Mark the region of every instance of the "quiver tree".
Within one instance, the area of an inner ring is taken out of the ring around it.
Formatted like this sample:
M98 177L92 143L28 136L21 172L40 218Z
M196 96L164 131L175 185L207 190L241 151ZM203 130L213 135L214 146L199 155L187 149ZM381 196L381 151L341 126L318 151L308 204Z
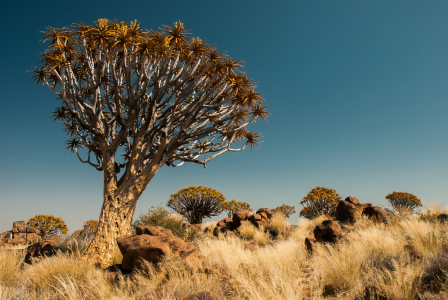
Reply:
M239 210L241 209L245 209L249 211L251 210L251 209L249 204L243 201L237 201L232 199L232 200L228 202L224 202L222 205L224 211L226 211L228 218L232 218L234 213Z
M422 205L420 199L419 199L414 195L410 193L404 192L398 192L394 191L394 192L389 194L385 197L389 202L392 207L398 212L402 212L404 213L409 212L413 212L413 210L417 207L421 207Z
M168 206L181 215L191 224L201 224L204 217L218 216L223 210L223 202L225 201L225 197L220 192L215 189L201 186L192 186L181 189L176 193L171 195L168 201Z
M295 206L291 206L284 204L271 210L273 214L278 213L282 214L287 220L291 215L296 213L295 208Z
M54 121L60 121L69 138L66 145L80 160L104 174L103 202L97 233L86 253L88 259L105 267L111 264L112 255L116 249L116 237L129 233L137 200L162 165L177 167L187 162L204 165L223 153L239 151L259 144L261 135L247 130L247 126L260 119L266 120L269 113L262 105L263 98L254 90L255 86L245 73L239 72L240 63L228 57L198 38L191 38L181 22L175 23L173 27L165 26L158 32L141 28L138 22L120 23L101 18L93 25L80 24L59 29L48 27L43 40L51 42L48 49L42 54L41 66L34 69L33 79L45 85L57 95L60 105L53 113ZM119 152L122 158L119 162Z
M84 223L83 228L82 230L78 230L72 233L72 237L74 238L81 239L89 241L92 240L95 235L98 228L99 221L95 220L92 219L85 222Z
M328 188L324 187L316 187L311 190L303 199L300 203L303 207L299 215L309 219L313 219L320 215L334 215L336 207L341 200L340 195L333 189Z
M68 231L67 227L65 223L61 218L55 217L51 215L37 215L28 220L27 226L31 226L36 228L40 233L42 237L42 240L52 237L67 233Z

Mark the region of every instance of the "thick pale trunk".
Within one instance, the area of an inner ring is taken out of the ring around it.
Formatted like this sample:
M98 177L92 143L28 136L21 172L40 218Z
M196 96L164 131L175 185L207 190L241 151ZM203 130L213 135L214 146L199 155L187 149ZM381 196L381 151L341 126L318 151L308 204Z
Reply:
M98 230L88 249L84 255L85 260L98 266L104 268L112 265L114 255L119 251L116 240L119 236L126 235L131 233L131 224L137 201L144 190L159 168L154 168L154 171L144 179L140 178L129 184L124 183L127 187L116 188L105 181L104 196L103 204L100 216Z

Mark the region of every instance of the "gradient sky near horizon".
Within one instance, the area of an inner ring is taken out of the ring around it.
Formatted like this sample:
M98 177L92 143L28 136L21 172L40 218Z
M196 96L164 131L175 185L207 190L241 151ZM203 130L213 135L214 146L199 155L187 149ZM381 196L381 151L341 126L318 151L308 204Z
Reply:
M187 1L27 1L2 1L0 16L1 31L0 64L1 109L0 114L0 232L11 229L13 221L26 220L37 214L51 214L65 220L70 232L81 229L84 221L98 218L102 204L103 174L80 161L63 146L66 139L61 124L51 122L50 114L58 105L51 91L28 80L29 72L39 59L37 51L43 51L49 45L39 42L46 26L61 27L81 22L89 24L100 18L122 21L138 20L143 28L156 29L179 20L197 36L244 63L243 71L258 84L256 91L261 92L272 112L268 121L250 127L264 135L262 147L237 153L228 153L210 162L205 170L202 166L189 164L179 168L162 167L140 198L134 219L152 205L165 204L171 194L184 187L198 185L216 188L227 198L248 202L254 209L265 207L273 208L284 203L301 209L300 201L315 186L334 188L344 198L352 194L361 201L387 207L386 194L395 191L411 192L427 204L438 203L443 207L448 206L448 1L418 1L344 1L191 0ZM296 223L299 217L296 213L289 221Z

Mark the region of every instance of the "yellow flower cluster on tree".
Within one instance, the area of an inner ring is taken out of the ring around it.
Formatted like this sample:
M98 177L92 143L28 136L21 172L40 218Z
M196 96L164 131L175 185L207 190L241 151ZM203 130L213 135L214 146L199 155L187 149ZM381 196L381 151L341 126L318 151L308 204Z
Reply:
M97 231L98 227L99 221L91 219L85 222L84 223L83 228L82 230L78 230L72 233L72 237L79 239L89 240L93 239L93 238Z
M295 206L291 206L284 204L280 206L272 210L271 210L273 214L279 213L283 215L287 220L291 215L296 213Z
M201 224L204 217L218 216L222 212L224 203L226 198L218 191L212 188L201 186L192 186L181 189L176 193L171 195L167 205L182 216L191 224Z
M324 187L316 187L311 190L303 199L300 203L304 206L299 215L309 219L312 219L320 215L333 215L338 204L341 200L340 195L333 189L328 188Z
M222 204L223 210L227 212L228 216L228 218L232 218L234 213L239 210L241 209L245 209L249 211L251 210L250 205L247 203L243 201L237 201L232 199L231 201L227 202L225 202Z
M43 240L44 240L53 236L67 233L68 231L67 227L65 223L61 218L55 217L51 215L36 215L30 219L27 223L28 226L34 227L40 231Z
M414 195L410 193L404 192L398 192L394 191L394 192L389 194L385 197L389 202L394 209L399 212L412 211L414 210L414 208L422 206L420 199L419 199Z

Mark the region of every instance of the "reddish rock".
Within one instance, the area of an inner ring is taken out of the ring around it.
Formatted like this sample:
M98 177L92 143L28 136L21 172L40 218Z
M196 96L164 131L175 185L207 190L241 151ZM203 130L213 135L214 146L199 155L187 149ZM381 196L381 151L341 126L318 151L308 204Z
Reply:
M24 245L27 241L26 237L26 233L15 233L13 236L14 241L18 243L23 243Z
M256 228L261 229L266 229L269 225L270 224L264 221L256 221L252 223L254 224Z
M196 248L184 253L181 256L182 259L186 264L188 266L194 271L192 272L196 272L201 268L202 262L202 258L199 254L198 250Z
M219 300L219 298L215 293L207 291L200 291L202 292L195 293L186 297L185 297L180 300Z
M223 219L217 223L217 226L220 227L225 227L230 230L234 229L233 228L233 220L229 218L225 218Z
M26 233L32 233L39 234L40 236L40 231L34 227L30 226L27 226L26 229Z
M316 239L311 237L307 237L306 239L305 237L305 245L308 252L312 254L315 249L317 241Z
M10 231L13 233L19 233L19 232L18 228L15 228L15 227Z
M353 196L350 196L346 198L345 201L349 202L353 204L361 204L359 200Z
M7 231L0 234L0 240L3 239L12 239L12 233L11 231Z
M231 237L236 237L236 234L232 231L226 231L224 235L224 236L228 238Z
M352 199L350 200L354 202L358 201L357 205L352 203L353 202L345 201L343 200L339 202L337 207L336 210L336 220L340 221L341 222L354 223L360 219L361 219L361 214L362 216L364 206L358 203L360 202L354 197L355 201Z
M136 227L136 231L137 235L148 234L146 235L157 236L173 236L171 230L166 229L160 226L155 227L150 225L141 225L143 226L138 226Z
M244 209L241 209L237 211L233 214L233 224L234 228L241 226L241 222L247 220L249 217L249 213L248 211Z
M321 224L316 226L314 230L314 235L316 240L320 242L329 242L333 243L339 240L342 236L342 230L338 223L332 220L326 220L321 223Z
M255 213L260 214L263 212L264 212L269 220L271 219L272 215L272 213L270 209L268 208L261 208Z
M42 239L40 235L35 233L27 233L26 238L26 242L29 243L37 243L41 241Z
M206 227L204 230L204 234L205 233L213 232L213 231L210 227Z
M13 228L16 228L20 226L26 226L25 221L15 221L17 222L13 222Z
M249 216L248 220L253 223L257 222L255 221L260 221L262 220L262 216L259 214L254 214L250 216Z
M222 227L218 226L214 228L213 235L217 237L218 237L220 232L221 233L223 234L229 230L225 227Z
M380 222L387 222L389 218L389 216L388 214L383 208L375 206L364 207L362 214L370 218L372 218Z
M28 264L32 264L32 258L43 257L41 256L48 257L52 256L56 254L56 252L53 246L56 242L55 240L45 240L47 241L37 243L32 245L27 248L27 251L24 262Z

